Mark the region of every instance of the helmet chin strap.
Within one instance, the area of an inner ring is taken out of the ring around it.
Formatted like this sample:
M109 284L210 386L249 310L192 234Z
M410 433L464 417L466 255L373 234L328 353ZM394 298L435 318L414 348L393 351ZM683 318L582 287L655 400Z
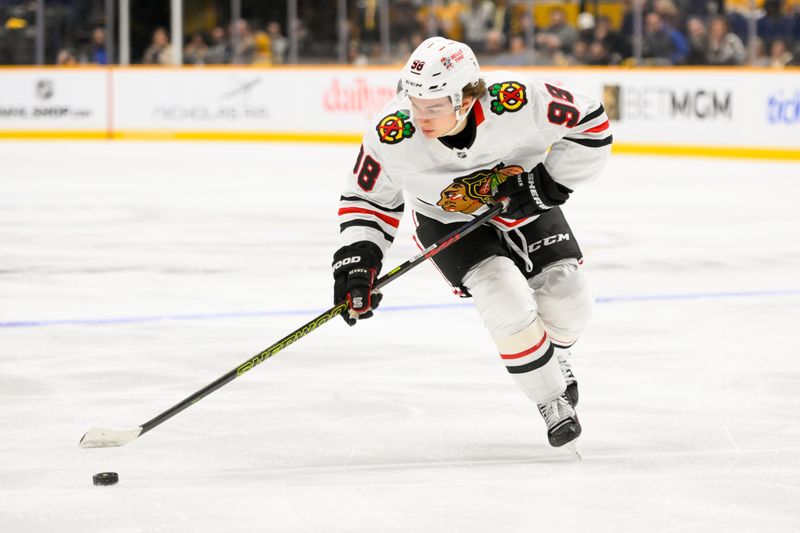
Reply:
M465 123L468 118L469 114L477 99L473 98L472 102L466 110L462 113L460 110L456 110L456 123L452 129L446 133L441 136L443 137L450 136L463 129Z

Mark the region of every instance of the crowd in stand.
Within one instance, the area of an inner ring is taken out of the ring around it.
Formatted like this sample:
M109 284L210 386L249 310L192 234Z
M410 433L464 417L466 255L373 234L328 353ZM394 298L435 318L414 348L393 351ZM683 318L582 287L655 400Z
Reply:
M750 11L750 2L695 0L628 0L616 28L609 17L597 15L596 3L580 3L583 10L570 24L565 8L556 6L550 9L548 22L537 27L529 10L512 9L504 0L456 0L447 3L433 18L423 13L418 18L420 28L410 43L412 49L422 34L434 33L465 41L480 55L483 63L505 65L632 65L637 54L634 36L635 13L640 9L643 17L640 56L643 65L745 65L781 67L800 64L800 2L789 0L765 0L756 12ZM755 40L748 42L748 19L755 18Z
M221 26L214 27L207 38L202 32L195 32L189 38L183 50L183 62L190 65L221 64L238 64L271 65L285 63L289 40L282 34L280 24L274 21L267 24L265 30L253 31L246 20L241 19L233 23L230 34ZM151 45L145 50L142 60L143 64L170 64L172 61L170 44L167 32L164 28L156 28Z
M500 0L442 0L434 4L426 0L391 0L389 22L390 50L382 48L377 0L351 0L349 5L347 61L354 64L396 63L401 60L427 36L440 35L468 42L484 64L517 66L534 65L747 65L780 67L800 64L800 0L759 0L761 7L753 13L748 0L627 0L615 19L599 14L598 4L583 0L578 4L550 2L547 22L537 25L529 3ZM281 24L274 21L260 24L255 21L242 19L204 32L194 32L186 37L182 56L185 64L281 64L286 62L289 43ZM324 7L312 7L301 14L296 26L300 59L305 62L328 62L337 61L336 2L326 2ZM104 28L92 29L89 43L77 49L63 48L57 54L57 64L107 63ZM150 44L134 62L148 64L170 64L173 56L169 33L163 26L153 30ZM642 12L641 40L635 40L635 16ZM751 40L750 18L754 19L755 38ZM575 16L576 11L564 9L570 7L583 9Z

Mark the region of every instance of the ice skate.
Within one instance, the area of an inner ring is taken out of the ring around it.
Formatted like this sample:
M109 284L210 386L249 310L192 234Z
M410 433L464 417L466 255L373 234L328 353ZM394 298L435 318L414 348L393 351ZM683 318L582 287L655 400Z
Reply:
M566 392L557 398L549 402L542 404L536 404L548 428L548 440L552 447L559 447L575 440L581 433L581 427L576 413L570 404Z
M557 357L562 373L567 384L566 392L565 393L570 403L573 408L578 405L579 398L577 381L572 371L570 362L567 360L567 356L571 353L568 351L558 349L556 352Z

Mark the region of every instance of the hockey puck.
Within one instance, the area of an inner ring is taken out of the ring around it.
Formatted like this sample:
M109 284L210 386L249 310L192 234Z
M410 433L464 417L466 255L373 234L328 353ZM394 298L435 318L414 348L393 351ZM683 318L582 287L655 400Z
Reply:
M120 478L116 472L103 472L93 475L93 484L97 486L104 486L116 484Z

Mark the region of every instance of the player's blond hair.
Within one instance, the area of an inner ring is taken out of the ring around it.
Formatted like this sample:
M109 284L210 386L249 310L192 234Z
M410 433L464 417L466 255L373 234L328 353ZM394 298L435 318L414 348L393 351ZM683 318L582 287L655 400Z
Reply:
M483 79L479 79L477 83L471 84L466 85L462 90L462 97L474 97L476 100L481 98L487 93L487 89L485 81Z

